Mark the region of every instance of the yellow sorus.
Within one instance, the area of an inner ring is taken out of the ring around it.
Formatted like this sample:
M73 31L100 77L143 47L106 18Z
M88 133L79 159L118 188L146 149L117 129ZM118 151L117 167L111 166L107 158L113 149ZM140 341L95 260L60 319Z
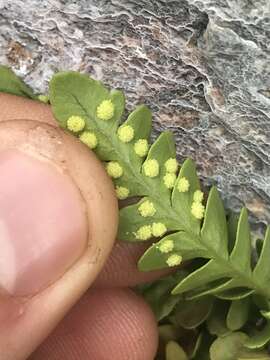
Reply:
M180 265L182 261L182 256L181 256L177 254L173 254L169 256L166 262L169 267L172 267Z
M174 248L174 244L173 240L169 239L167 239L163 241L158 245L158 248L161 253L167 253L171 252Z
M108 175L113 178L116 179L122 176L123 174L123 169L121 165L117 162L116 161L112 161L108 163L107 162L106 168Z
M127 198L130 192L128 188L121 186L116 186L116 194L118 199L123 200Z
M84 131L79 137L80 140L91 149L97 148L96 147L98 142L96 135L92 132L88 131Z
M167 229L166 225L160 222L156 223L153 223L152 226L152 233L154 237L160 237L164 235L167 231Z
M165 163L165 168L168 173L176 173L178 168L178 164L176 159L174 158L169 158Z
M145 226L141 226L137 231L135 235L138 240L145 240L143 241L150 239L152 236L152 229L151 225L143 225Z
M98 118L105 121L109 120L113 117L114 113L115 107L112 101L110 100L103 100L97 108L97 112L96 113Z
M155 215L156 211L154 204L151 201L147 200L146 199L138 208L138 210L141 216L146 217L150 217Z
M172 189L174 186L176 179L176 174L174 173L168 173L164 175L163 180L163 181L165 185L168 189Z
M132 126L128 125L123 125L120 127L119 128L117 133L119 138L122 142L127 143L131 141L134 137L134 130Z
M82 117L73 115L74 116L70 116L67 121L67 129L71 131L76 133L82 131L84 129L85 125L85 121Z
M194 193L193 198L194 202L202 202L203 200L204 195L202 191L200 190L196 190Z
M149 145L147 140L145 139L138 139L134 145L134 150L137 155L141 157L142 157L146 156L148 151Z
M190 186L189 181L185 178L187 177L181 177L183 178L179 179L177 186L178 191L181 192L186 192L188 191Z
M204 216L205 208L203 204L199 202L193 202L191 208L191 212L194 217L198 219L202 219Z
M153 178L157 176L158 176L159 172L159 164L157 160L153 159L148 159L150 160L146 160L143 165L144 172L146 176Z

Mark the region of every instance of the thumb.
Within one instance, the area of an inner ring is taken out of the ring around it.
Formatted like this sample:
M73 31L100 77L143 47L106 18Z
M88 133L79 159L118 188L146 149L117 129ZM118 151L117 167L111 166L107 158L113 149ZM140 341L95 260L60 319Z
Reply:
M1 360L17 360L26 359L51 331L87 289L100 271L113 245L117 228L117 202L114 196L114 189L101 164L92 153L74 138L52 125L30 120L0 121L0 356ZM5 95L4 108L16 108L17 97ZM34 110L30 118L39 121ZM13 118L23 118L23 114L13 114ZM27 105L27 113L31 112L31 101ZM1 94L0 103L3 98Z

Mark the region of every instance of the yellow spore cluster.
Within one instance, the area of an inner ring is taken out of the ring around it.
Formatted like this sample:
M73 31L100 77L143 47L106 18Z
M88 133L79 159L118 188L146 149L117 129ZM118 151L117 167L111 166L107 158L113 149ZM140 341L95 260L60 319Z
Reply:
M182 257L180 255L176 254L173 254L169 256L166 262L169 267L172 267L180 265L182 261Z
M147 200L143 202L143 203L139 205L138 210L141 216L144 217L149 217L154 216L155 212L156 214L156 209L154 205L151 201Z
M67 129L75 133L79 132L83 130L85 126L85 121L82 117L74 115L73 115L69 117L67 121Z
M136 141L134 145L134 149L135 153L139 156L142 157L146 156L148 151L149 145L147 140L145 139L140 139Z
M158 245L158 248L160 252L166 254L164 253L168 253L172 251L173 251L174 247L174 243L173 240L169 239L165 239L167 240L162 241L162 243Z
M190 184L187 178L185 177L181 177L183 178L179 179L177 186L178 191L181 192L187 192L189 190Z
M96 114L99 119L106 121L110 120L113 117L114 113L115 107L112 101L110 100L103 100L97 108Z
M117 134L118 134L118 137L122 142L127 143L131 141L134 137L134 130L132 126L128 125L121 125L123 126L119 127Z
M159 172L159 164L157 160L153 159L148 159L150 160L146 160L143 165L144 174L148 177L154 178L154 177L158 176Z
M97 148L96 147L98 142L96 135L92 132L88 131L84 131L79 137L80 140L91 149Z
M117 197L119 200L123 200L127 198L128 197L130 192L128 188L121 186L116 186L116 189L115 189Z
M123 169L121 165L116 161L109 161L111 162L107 163L106 168L108 175L113 178L116 179L122 176L123 174Z

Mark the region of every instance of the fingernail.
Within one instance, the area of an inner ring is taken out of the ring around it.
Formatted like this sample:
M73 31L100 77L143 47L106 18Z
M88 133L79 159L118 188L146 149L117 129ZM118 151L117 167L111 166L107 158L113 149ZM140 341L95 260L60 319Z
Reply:
M59 279L83 253L87 244L87 221L82 199L79 191L68 175L64 173L44 159L44 161L30 156L16 149L11 149L0 152L0 290L14 296L25 296L34 294L42 290Z

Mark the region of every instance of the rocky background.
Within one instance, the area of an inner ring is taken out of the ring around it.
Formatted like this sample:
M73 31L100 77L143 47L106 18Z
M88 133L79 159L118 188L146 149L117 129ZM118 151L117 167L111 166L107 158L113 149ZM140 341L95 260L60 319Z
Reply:
M221 191L227 207L237 210L244 202L252 212L255 227L270 221L270 4L269 0L81 0L74 1L68 0L0 0L0 63L8 64L38 92L46 92L48 81L55 71L70 69L86 72L103 81L109 86L123 89L127 97L127 106L129 110L139 103L146 102L154 112L155 134L166 128L172 129L176 136L179 158L190 156L196 160L200 174L206 186L216 183Z

